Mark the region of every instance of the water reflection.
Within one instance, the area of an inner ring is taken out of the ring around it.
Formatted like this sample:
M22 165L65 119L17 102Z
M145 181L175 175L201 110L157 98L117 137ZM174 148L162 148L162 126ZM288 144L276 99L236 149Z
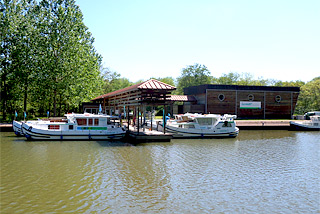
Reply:
M128 143L119 142L89 141L39 142L25 141L15 137L8 133L1 133L1 184L1 213L60 213L64 212L81 213L107 213L111 212L122 213L216 213L220 212L253 213L268 213L272 212L289 213L293 212L310 213L319 212L319 179L320 175L319 152L319 133L276 131L241 131L237 138L225 139L174 140L170 143L154 143L133 145Z

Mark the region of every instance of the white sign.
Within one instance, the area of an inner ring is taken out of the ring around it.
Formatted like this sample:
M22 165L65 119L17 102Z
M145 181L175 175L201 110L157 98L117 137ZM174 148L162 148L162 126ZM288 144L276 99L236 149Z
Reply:
M240 109L261 109L261 102L244 101L243 101L240 101Z

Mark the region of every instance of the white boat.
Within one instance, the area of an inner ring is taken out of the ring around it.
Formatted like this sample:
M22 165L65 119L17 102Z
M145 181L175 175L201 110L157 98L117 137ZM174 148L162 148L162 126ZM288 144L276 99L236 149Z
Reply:
M98 115L86 113L82 114L73 114L66 114L66 120L62 120L54 122L25 123L22 124L22 130L24 134L27 139L36 140L104 140L113 139L111 140L122 139L125 135L126 131L116 123L113 120L113 116L103 115Z
M23 123L27 123L30 126L37 124L46 124L54 122L57 122L57 119L55 118L51 118L53 119L42 119L26 121L19 121L13 120L13 129L14 133L18 136L24 136L24 134L22 129L22 125ZM61 119L58 120L61 121Z
M290 124L290 130L295 130L300 131L298 130L307 131L320 131L320 115L313 115L315 116L310 116L310 120L296 121L291 121Z
M14 133L18 136L23 136L22 127L22 123L21 121L17 121L13 120L13 124L12 125Z
M239 129L236 125L235 121L236 115L225 115L209 114L205 115L197 114L192 114L188 113L183 115L176 115L174 120L168 120L165 126L166 130L165 131L173 134L173 138L211 138L216 137L220 138L225 137L236 137L239 133ZM161 121L156 128L160 131L163 131L163 127Z

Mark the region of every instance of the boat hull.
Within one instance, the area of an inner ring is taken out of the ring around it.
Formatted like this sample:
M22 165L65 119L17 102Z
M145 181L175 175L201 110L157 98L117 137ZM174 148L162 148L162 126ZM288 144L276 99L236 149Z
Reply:
M14 133L18 136L23 136L22 127L22 122L19 122L14 120L12 125Z
M168 125L166 127L166 131L167 133L171 133L173 136L173 138L234 138L238 136L239 132L239 128L236 127L231 129L222 129L218 130L218 129L213 130L199 129L191 129L179 128ZM157 124L154 128L159 131L163 131L163 127L162 124Z
M91 130L79 131L61 131L43 130L35 128L32 128L32 126L28 126L27 124L23 124L22 129L25 137L29 140L119 140L125 137L125 131L124 131L120 128L114 131Z
M237 137L239 133L239 129L236 129L233 131L217 132L219 131L213 132L209 132L206 130L199 130L195 131L182 129L171 127L167 126L169 127L166 127L166 132L173 134L173 138L233 138Z
M312 126L308 125L295 122L290 122L290 130L295 131L320 131L320 127L318 126Z

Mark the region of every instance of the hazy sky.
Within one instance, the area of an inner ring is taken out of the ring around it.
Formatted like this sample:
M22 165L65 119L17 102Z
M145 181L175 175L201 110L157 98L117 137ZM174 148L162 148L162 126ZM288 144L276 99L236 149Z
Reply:
M162 77L171 76L175 78L181 75L181 70L187 66L197 63L207 66L213 76L218 77L225 73L234 72L242 73L247 72L252 73L255 78L261 77L286 81L296 80L309 81L315 77L320 76L320 0L89 0L76 0L84 16L84 21L95 39L94 46L103 57L103 65L134 82L140 79L146 80L151 77Z

